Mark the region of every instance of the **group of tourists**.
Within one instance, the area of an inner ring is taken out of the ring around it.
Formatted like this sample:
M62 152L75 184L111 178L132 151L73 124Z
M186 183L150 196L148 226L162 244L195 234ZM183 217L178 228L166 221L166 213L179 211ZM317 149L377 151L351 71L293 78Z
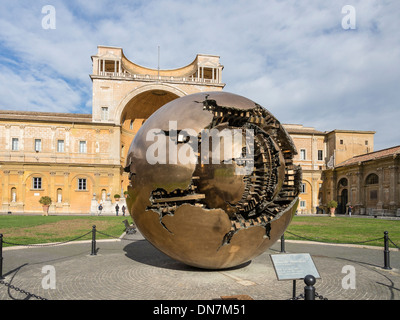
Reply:
M98 215L101 215L103 208L103 206L101 202L98 207ZM116 216L118 216L120 207L119 206L117 203L115 207ZM123 217L124 215L125 217L126 209L126 208L124 204L121 209Z

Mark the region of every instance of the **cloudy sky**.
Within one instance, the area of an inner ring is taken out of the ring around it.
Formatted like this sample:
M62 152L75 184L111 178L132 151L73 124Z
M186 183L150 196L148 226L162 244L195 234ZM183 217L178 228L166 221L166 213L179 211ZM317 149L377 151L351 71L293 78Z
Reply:
M110 1L0 0L0 109L13 110L91 113L91 95L92 85L89 75L92 69L90 56L97 53L97 45L121 46L129 60L146 67L157 68L159 45L161 50L160 67L166 69L182 67L192 62L197 53L219 55L224 66L223 77L226 86L224 90L245 96L264 106L283 123L298 123L324 131L336 129L375 130L375 150L400 144L400 0L334 0L285 1L249 0L245 1L225 0L178 0ZM55 29L44 29L42 21L49 22L46 18L48 11L41 11L46 4L55 8ZM354 11L342 9L346 5L351 5Z

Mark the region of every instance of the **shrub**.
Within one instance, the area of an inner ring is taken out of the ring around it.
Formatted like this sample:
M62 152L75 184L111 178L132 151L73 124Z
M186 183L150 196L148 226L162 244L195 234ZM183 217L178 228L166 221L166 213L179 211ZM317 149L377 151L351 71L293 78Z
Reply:
M48 196L42 196L39 201L39 203L41 203L43 205L50 205L52 202L51 198Z
M332 200L328 202L327 205L328 208L335 208L339 205L338 204L335 200Z

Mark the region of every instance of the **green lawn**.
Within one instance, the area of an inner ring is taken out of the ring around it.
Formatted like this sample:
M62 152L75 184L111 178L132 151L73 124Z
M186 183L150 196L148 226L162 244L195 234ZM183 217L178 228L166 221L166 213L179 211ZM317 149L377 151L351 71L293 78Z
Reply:
M68 241L89 233L78 240L91 240L92 225L96 225L97 230L113 237L118 237L125 231L123 220L128 219L129 223L133 223L130 216L51 216L34 216L0 215L0 232L5 242L20 244L31 244ZM400 220L390 220L349 217L303 216L295 216L285 233L285 239L302 240L309 240L334 243L351 243L355 244L366 241L366 245L383 246L383 239L384 231L389 231L389 237L396 245L400 247ZM98 232L95 239L108 239L112 238ZM371 242L374 239L379 239Z
M288 228L285 234L285 239L305 240L308 239L315 241L337 243L348 243L355 244L367 241L365 245L383 246L383 241L384 231L388 231L389 237L397 246L400 246L400 220L388 220L368 218L346 217L335 217L295 216ZM379 239L373 242L368 240ZM391 248L395 246L390 243ZM303 237L307 239L299 238Z
M126 219L132 224L132 220L130 216L75 216L32 216L10 215L0 215L0 231L3 235L3 241L18 244L32 244L69 241L78 238L77 240L88 240L92 238L92 226L96 224L96 239L102 239L114 237L118 237L126 230L122 221ZM10 245L4 242L5 247ZM110 236L107 236L100 233L101 232ZM86 233L90 233L83 237Z

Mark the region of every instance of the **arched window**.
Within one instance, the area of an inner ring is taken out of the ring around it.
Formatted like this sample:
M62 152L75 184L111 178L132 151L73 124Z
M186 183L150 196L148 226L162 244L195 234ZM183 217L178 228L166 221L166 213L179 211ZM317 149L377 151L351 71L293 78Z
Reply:
M17 194L16 189L14 186L11 190L11 202L16 202L17 200Z
M339 183L339 187L346 187L348 184L348 182L346 178L341 178L343 179L340 179Z
M366 179L366 183L367 185L378 184L379 182L379 178L376 174L372 173L368 175Z
M60 188L58 189L57 190L57 202L60 203L62 202L62 189Z

